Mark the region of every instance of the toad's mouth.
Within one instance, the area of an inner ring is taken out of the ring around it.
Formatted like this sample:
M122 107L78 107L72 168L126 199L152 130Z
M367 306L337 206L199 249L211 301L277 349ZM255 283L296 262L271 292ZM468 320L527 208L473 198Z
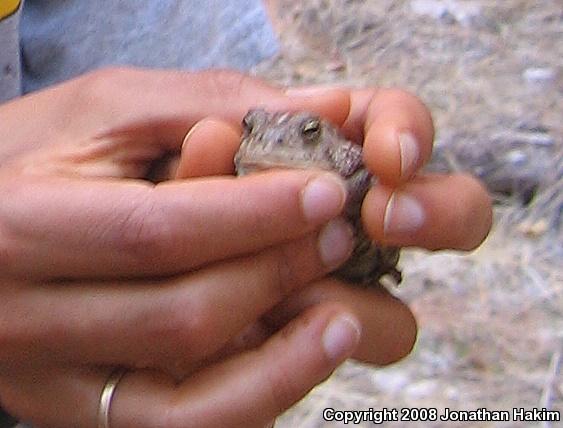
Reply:
M271 169L314 169L314 168L326 170L331 170L331 165L327 162L318 161L314 162L309 159L293 159L289 160L285 159L270 159L266 160L262 159L247 159L239 161L239 168L242 167L248 172L263 171Z

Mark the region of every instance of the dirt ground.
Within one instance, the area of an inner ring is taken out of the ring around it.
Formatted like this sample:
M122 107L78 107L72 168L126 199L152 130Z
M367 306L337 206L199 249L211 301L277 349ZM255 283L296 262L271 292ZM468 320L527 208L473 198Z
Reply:
M397 294L411 305L419 321L419 340L411 356L388 368L373 368L350 362L278 421L276 427L333 427L341 424L323 421L322 410L328 407L343 410L422 408L476 410L483 407L492 410L544 408L563 412L563 234L561 220L563 207L563 8L560 0L372 0L269 0L273 20L281 36L282 54L255 69L257 74L282 84L330 84L400 86L416 93L431 107L437 127L435 156L430 168L443 171L468 170L484 179L495 198L495 226L484 246L469 255L449 252L431 254L418 250L405 250L401 263L406 279ZM556 423L502 422L469 422L457 425L482 427L561 426ZM383 423L391 427L452 426L452 422L402 422Z

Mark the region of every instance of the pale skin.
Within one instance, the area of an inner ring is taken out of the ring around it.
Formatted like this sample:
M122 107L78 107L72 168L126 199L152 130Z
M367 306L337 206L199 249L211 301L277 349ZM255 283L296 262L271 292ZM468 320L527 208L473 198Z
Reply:
M491 225L491 203L483 187L473 177L417 174L432 151L433 127L429 112L415 96L396 90L330 88L287 91L234 72L189 73L115 69L97 72L0 106L0 380L0 402L10 412L39 426L95 427L99 393L113 367L124 366L132 369L120 382L111 410L111 428L134 426L202 427L229 426L263 427L298 400L349 357L380 365L398 360L410 352L416 336L416 323L407 306L384 292L351 287L326 276L347 257L351 247L339 215L346 194L338 177L319 171L277 171L235 179L232 162L240 136L240 120L249 108L260 106L272 109L313 111L341 126L346 135L365 145L365 164L383 180L369 192L362 209L363 224L374 240L395 245L470 250L481 244ZM149 164L168 151L180 154L174 176L156 185L143 180ZM415 200L424 214L422 223L407 227L388 205L400 192ZM405 156L397 135L407 133L414 136L416 156Z

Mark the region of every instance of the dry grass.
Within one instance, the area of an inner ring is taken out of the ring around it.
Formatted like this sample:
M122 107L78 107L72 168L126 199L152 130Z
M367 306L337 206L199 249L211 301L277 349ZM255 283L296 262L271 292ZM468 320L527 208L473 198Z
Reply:
M379 370L350 362L278 422L279 427L340 426L321 420L324 407L347 409L426 407L476 410L481 407L507 411L515 407L556 409L563 412L563 377L561 373L563 346L563 236L561 220L563 209L563 42L563 17L560 0L490 2L483 0L383 0L373 1L351 0L271 0L281 7L274 14L282 35L283 52L280 57L259 67L256 73L284 84L336 83L406 87L421 96L432 109L438 128L435 169L468 169L482 177L498 193L494 229L484 245L469 256L448 252L430 255L421 251L406 251L402 260L406 284L397 294L410 303L419 320L420 336L412 356L397 365ZM539 187L530 205L523 207L520 200ZM440 16L432 14L444 3L450 8ZM419 426L450 426L452 422L432 422ZM495 426L493 422L472 422L465 426ZM531 426L535 424L510 422L501 426ZM414 426L418 423L396 422L390 426Z

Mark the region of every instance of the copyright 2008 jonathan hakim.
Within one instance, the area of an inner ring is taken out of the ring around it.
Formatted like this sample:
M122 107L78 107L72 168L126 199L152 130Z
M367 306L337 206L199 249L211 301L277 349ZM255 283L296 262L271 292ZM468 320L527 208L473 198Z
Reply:
M561 412L556 410L548 410L544 408L513 408L509 410L495 410L484 408L480 408L473 410L462 410L446 408L442 409L432 408L411 408L384 408L378 409L370 408L366 410L340 410L326 407L323 411L323 419L328 422L336 422L356 425L366 421L375 424L381 424L385 422L430 422L434 421L471 422L557 422L561 421Z

